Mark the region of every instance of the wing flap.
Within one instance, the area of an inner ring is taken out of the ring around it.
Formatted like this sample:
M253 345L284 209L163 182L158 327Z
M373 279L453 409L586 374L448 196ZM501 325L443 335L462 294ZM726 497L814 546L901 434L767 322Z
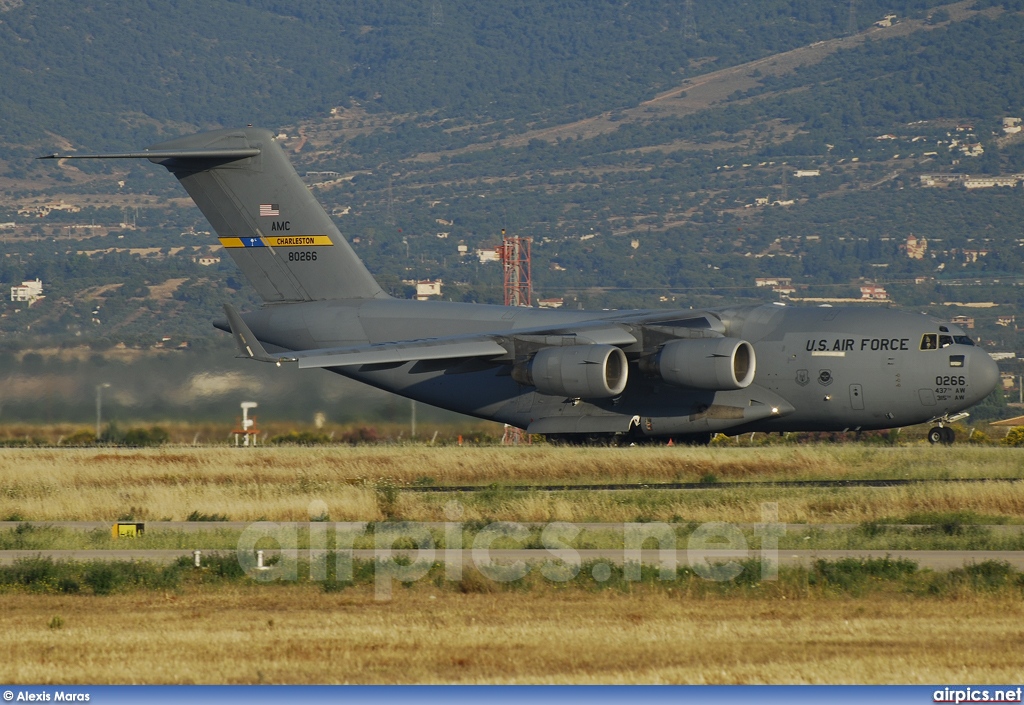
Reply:
M446 339L442 338L331 349L310 350L286 354L288 358L297 360L299 368L321 368L370 364L401 363L428 360L455 359L477 357L494 357L507 355L507 350L489 337L476 337L470 338L459 337Z

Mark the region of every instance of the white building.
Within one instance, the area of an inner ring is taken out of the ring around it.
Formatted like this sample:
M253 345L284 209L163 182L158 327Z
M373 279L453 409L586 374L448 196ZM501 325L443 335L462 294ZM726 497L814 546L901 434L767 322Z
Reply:
M881 301L888 300L888 295L884 287L873 285L868 285L860 287L861 297L862 300L879 300Z
M11 288L11 302L24 302L31 306L34 302L43 297L42 291L43 287L41 282L38 278L33 281L23 281L21 286L16 286Z
M970 189L1000 187L1016 187L1019 180L1015 174L1010 176L994 176L972 177L964 181L963 184L966 189Z
M765 278L755 278L755 283L756 287L771 287L788 286L792 284L792 278L786 277L767 277Z
M425 300L431 296L440 296L443 282L439 279L437 280L422 280L416 282L416 299L421 301Z

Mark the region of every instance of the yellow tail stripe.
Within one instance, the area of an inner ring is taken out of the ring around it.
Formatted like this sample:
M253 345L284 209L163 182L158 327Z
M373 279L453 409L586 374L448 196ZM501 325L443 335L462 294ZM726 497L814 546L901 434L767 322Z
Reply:
M226 248L239 248L259 246L280 247L327 246L334 246L330 237L325 235L294 235L290 236L265 236L254 242L255 238L219 237L220 244Z
M291 236L264 236L264 240L267 245L271 247L287 247L310 246L332 246L333 244L329 236L323 235L293 235Z

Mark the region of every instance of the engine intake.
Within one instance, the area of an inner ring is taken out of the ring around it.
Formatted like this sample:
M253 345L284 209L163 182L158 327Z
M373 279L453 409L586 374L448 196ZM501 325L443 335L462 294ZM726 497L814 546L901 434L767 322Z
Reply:
M610 345L593 344L561 347L551 347L540 350L527 362L513 367L512 376L519 383L536 387L537 391L546 394L588 399L613 397L623 393L629 376L626 356L621 349Z
M750 343L737 338L719 338L682 339L669 342L652 355L641 358L640 367L642 372L660 377L669 383L690 388L721 391L742 389L750 385L754 378L756 365L755 352Z

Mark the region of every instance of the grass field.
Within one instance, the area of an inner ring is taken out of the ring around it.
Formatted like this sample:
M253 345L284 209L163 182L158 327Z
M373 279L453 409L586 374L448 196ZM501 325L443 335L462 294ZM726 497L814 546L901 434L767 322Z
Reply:
M527 593L471 594L434 591L428 587L400 591L390 603L375 602L369 589L327 594L310 586L273 589L245 587L182 594L149 592L97 597L0 594L4 639L0 647L0 681L28 683L859 683L1017 682L1020 675L1022 599L1002 595L964 599L909 600L899 593L863 598L782 599L694 598L662 591L629 594L544 591Z
M92 566L22 567L0 579L0 681L30 683L414 683L855 683L1014 682L1019 676L1024 577L999 566L942 574L919 571L887 576L826 566L815 572L783 569L779 582L721 584L695 579L668 584L602 586L537 582L498 588L481 583L420 580L381 603L367 582L331 590L313 582L257 584L244 576L223 579L179 565L180 575L131 563L115 570ZM825 532L812 527L782 538L783 547L1020 548L1024 509L1024 482L1024 455L1015 449L991 447L878 447L849 444L805 447L600 449L401 446L397 447L221 449L0 449L0 520L183 520L192 517L290 521L446 520L445 503L458 500L470 533L489 521L676 522L682 540L696 521L760 522L762 502L777 502L782 523L853 523L856 528ZM981 484L928 483L894 488L722 488L722 483L800 479L937 478L1004 478ZM111 547L107 533L28 528L0 533L0 548ZM707 490L518 492L507 488L514 484L703 481ZM151 533L131 547L191 546L198 539L230 549L238 534L213 522L203 534ZM471 483L483 489L458 495L414 493L407 487ZM617 537L594 530L579 537L579 545L613 546ZM932 527L884 527L886 523L928 524Z
M787 523L859 523L926 512L945 513L966 512L1024 523L1024 483L930 484L890 488L784 489L710 488L706 491L555 492L518 492L506 489L513 484L622 482L651 483L679 481L708 483L809 479L883 478L1024 478L1024 455L1018 449L993 447L876 447L852 445L748 448L626 448L622 449L425 447L208 449L172 448L149 450L85 449L0 449L0 520L184 520L194 513L237 520L305 521L315 516L336 521L374 521L391 518L421 521L445 521L444 505L454 498L462 504L466 521L713 521L758 522L763 502L778 502L780 521ZM477 484L485 490L459 496L403 492L403 486Z

